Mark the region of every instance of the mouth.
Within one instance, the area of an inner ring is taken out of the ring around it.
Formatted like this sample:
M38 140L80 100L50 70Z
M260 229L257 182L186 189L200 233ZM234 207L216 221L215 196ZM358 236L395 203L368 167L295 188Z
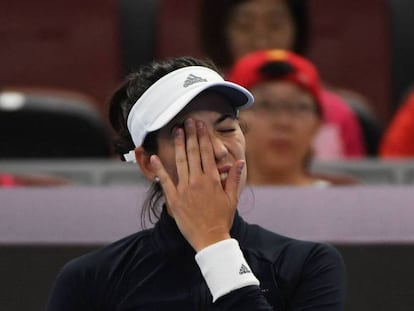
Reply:
M283 149L290 148L292 146L292 142L288 139L282 138L276 138L278 139L274 139L269 143L274 147Z
M223 189L225 188L226 181L229 175L229 172L231 168L231 165L224 165L218 169L218 174L219 172L220 179Z

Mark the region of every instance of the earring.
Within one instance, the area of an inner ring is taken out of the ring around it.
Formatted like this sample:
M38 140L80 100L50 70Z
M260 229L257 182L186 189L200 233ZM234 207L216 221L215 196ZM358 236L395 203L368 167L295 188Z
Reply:
M154 177L154 182L157 183L161 182L160 181L159 177L157 176Z

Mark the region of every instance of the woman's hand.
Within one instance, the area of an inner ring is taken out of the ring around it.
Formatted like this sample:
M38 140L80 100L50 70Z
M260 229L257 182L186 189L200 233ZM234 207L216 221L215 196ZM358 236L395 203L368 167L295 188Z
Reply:
M214 151L208 131L203 121L195 121L189 118L185 123L185 136L183 128L176 128L174 136L175 153L178 181L176 186L165 169L158 156L152 155L151 162L162 186L169 210L176 222L179 229L187 240L197 252L207 246L222 240L230 238L230 231L238 202L242 172L245 164L243 160L238 160L233 163L223 188L215 159Z

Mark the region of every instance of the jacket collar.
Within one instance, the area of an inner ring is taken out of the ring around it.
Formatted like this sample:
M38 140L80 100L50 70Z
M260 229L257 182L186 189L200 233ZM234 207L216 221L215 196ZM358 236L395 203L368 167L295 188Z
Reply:
M191 246L186 240L179 230L174 219L169 215L165 206L164 206L159 220L155 225L153 234L154 242L163 254L178 255L182 256L182 255L186 254L194 256L195 252ZM244 238L247 231L247 225L243 219L239 215L237 211L236 212L232 228L230 232L231 236L241 242Z

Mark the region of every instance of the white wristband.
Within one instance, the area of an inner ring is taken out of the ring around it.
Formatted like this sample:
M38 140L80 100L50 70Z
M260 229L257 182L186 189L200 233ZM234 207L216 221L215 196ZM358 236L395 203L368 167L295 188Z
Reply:
M251 285L259 285L259 282L252 272L245 259L242 253L237 240L233 239L227 239L211 245L198 252L195 256L196 261L201 271L213 297L213 303L222 296L234 290Z

